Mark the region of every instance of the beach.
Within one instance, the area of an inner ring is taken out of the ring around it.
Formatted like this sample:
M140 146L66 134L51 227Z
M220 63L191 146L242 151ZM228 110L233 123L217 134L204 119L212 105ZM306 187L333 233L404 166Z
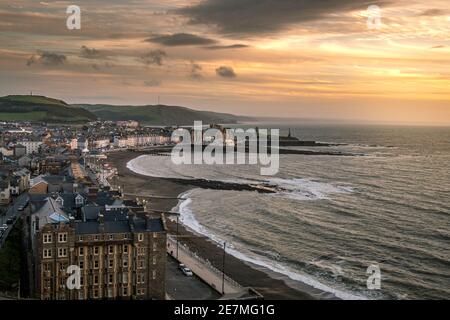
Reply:
M256 265L242 261L231 255L226 254L226 262L225 273L244 287L252 287L262 294L265 299L287 300L292 299L334 299L333 295L314 288L296 281L291 280L287 277ZM148 208L157 211L169 212L177 206L179 195L195 187L173 181L168 179L145 176L133 172L127 168L127 163L144 153L126 151L128 152L108 153L108 161L115 165L118 170L117 184L123 187L126 196L137 195L141 197L151 196ZM222 269L223 250L215 243L209 239L193 232L180 224L179 228L180 240L200 256L208 260L220 270ZM167 215L168 234L176 234L176 223Z

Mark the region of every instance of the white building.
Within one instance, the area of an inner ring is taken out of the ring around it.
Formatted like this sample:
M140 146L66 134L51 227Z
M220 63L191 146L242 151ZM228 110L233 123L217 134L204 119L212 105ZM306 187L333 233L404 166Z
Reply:
M39 151L40 146L43 144L41 141L19 141L18 144L25 146L26 150L26 154L29 154L38 153Z

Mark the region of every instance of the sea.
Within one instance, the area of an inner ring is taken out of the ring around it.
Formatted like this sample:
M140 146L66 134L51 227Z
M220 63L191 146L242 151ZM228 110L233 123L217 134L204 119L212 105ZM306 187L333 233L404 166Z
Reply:
M128 167L135 172L150 176L189 179L200 178L241 183L264 183L283 188L279 193L271 194L243 191L210 190L195 188L181 195L182 200L174 210L181 212L181 221L191 229L210 238L220 244L227 242L227 252L247 262L283 276L293 282L301 282L344 299L450 299L450 127L429 127L294 123L274 124L257 124L261 128L279 128L284 136L289 132L298 139L339 144L331 147L290 147L295 149L318 151L337 151L350 155L344 156L316 155L280 155L280 172L274 177L261 176L258 166L228 165L174 165L170 157L142 156L129 162Z

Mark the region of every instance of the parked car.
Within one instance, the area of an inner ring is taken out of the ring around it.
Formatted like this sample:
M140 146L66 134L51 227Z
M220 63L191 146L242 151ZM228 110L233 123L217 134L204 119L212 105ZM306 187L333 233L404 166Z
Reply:
M192 277L193 275L193 273L189 268L185 267L181 269L183 273L185 276Z
M10 219L7 219L6 224L9 225L13 224L14 220L12 218L8 218Z

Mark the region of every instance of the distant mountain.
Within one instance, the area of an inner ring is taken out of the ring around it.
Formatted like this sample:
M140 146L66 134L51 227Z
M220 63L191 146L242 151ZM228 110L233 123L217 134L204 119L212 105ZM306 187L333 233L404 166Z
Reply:
M90 112L80 107L70 105L63 101L43 96L25 95L8 95L10 96L0 97L0 121L31 121L57 123L81 123L96 120L96 116Z
M155 105L139 106L125 106L99 105L79 104L74 106L83 108L96 115L99 119L112 121L127 120L135 120L150 125L193 125L194 121L201 121L205 124L209 124L213 123L218 124L233 124L245 120L245 118L229 114L204 111L200 111L178 106Z

